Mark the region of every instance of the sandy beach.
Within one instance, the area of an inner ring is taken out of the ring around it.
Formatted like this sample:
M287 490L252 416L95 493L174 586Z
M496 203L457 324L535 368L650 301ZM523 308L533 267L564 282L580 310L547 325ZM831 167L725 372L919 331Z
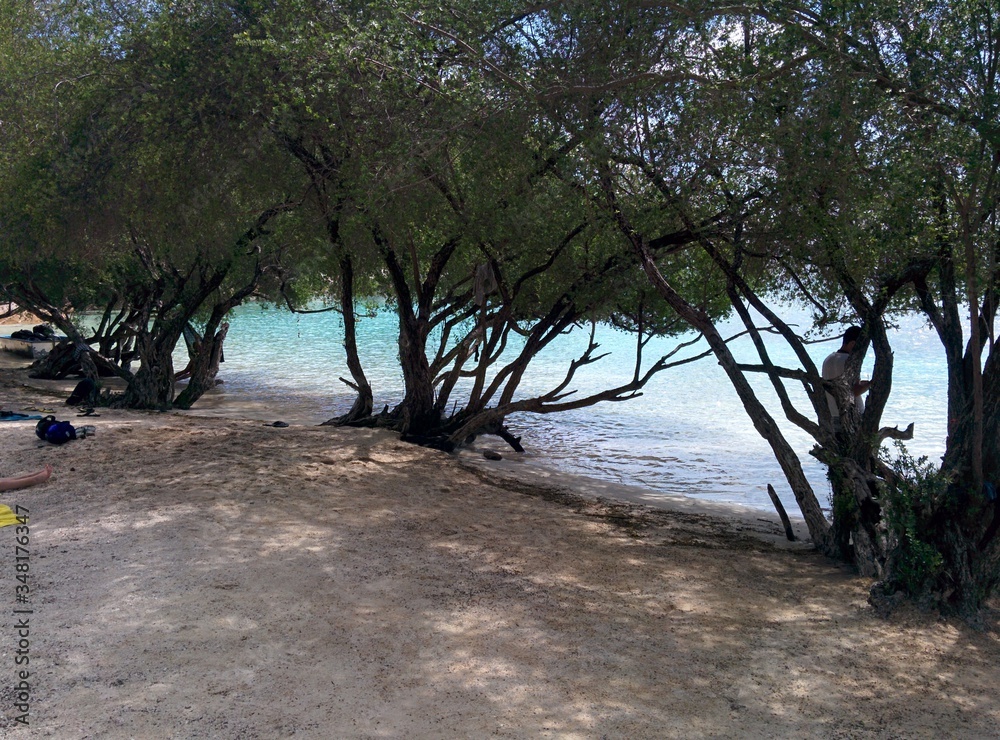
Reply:
M3 494L0 502L29 511L30 604L15 601L15 527L0 528L0 734L62 738L448 738L452 737L665 738L674 737L979 738L1000 737L1000 640L994 608L985 631L907 607L883 621L866 605L867 582L801 544L785 544L776 517L679 501L664 510L607 498L615 492L553 476L548 482L524 476L514 463L492 464L473 452L456 457L402 443L390 433L309 426L268 427L259 420L105 410L97 418L77 419L56 391L24 387L24 373L0 368L0 404L96 427L96 435L58 447L37 440L33 422L0 422L0 475L15 475L54 465L54 477L44 485ZM18 619L30 608L28 730L18 726Z

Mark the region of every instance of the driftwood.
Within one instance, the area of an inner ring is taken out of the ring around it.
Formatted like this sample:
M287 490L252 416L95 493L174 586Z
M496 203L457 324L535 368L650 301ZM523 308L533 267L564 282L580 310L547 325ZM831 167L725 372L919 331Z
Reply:
M795 542L795 536L786 512L772 485L768 483L767 489L772 502L780 518L785 530L786 538L790 541Z
M62 379L72 374L91 378L121 376L107 359L87 348L81 351L81 346L69 341L58 343L45 357L38 360L29 367L29 377L40 379Z

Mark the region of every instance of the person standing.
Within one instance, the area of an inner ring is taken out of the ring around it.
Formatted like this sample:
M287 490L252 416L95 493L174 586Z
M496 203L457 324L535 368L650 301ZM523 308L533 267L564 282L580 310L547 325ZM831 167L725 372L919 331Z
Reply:
M841 347L826 358L822 366L822 379L827 380L836 380L844 374L847 362L862 332L861 328L857 326L851 326L844 333ZM865 406L863 394L867 392L870 386L870 381L855 379L851 386L855 407L859 414L864 412ZM839 432L842 428L839 408L833 394L826 392L827 400L833 420L834 431Z

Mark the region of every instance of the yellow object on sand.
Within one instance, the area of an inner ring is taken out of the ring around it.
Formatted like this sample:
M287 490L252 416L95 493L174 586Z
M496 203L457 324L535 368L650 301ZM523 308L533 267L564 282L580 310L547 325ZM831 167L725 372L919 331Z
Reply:
M7 505L0 505L0 527L3 527L18 524L24 524L23 517L21 522L13 511Z

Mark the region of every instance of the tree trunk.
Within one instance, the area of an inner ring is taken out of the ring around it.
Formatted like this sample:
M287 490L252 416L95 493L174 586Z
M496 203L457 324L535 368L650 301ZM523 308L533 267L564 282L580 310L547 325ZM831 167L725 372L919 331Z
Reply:
M975 619L1000 582L1000 550L995 539L985 547L980 547L978 532L982 532L984 523L997 516L997 504L984 502L977 503L969 502L966 510L944 520L939 539L938 549L944 560L942 577L938 579L936 597L942 601L947 608L964 617Z
M76 345L72 342L63 342L58 344L44 357L34 362L29 369L29 377L40 379L61 379L71 374L80 374L82 370L76 351Z
M957 389L958 400L950 404L952 416L946 450L937 487L928 486L926 481L907 481L916 492L900 497L899 490L907 482L897 483L890 506L899 506L903 510L888 518L898 520L900 514L909 515L908 531L891 533L896 538L886 564L883 580L873 588L873 599L877 590L887 593L902 591L975 622L986 602L1000 585L1000 496L997 491L1000 473L1000 368L996 353L991 353L983 372L982 434L978 428L970 368L950 366L957 377L950 378L950 387ZM983 461L982 474L977 469L978 459Z
M404 378L404 399L392 413L399 421L399 431L404 434L422 436L437 428L441 417L435 406L434 380L426 352L426 342L429 331L429 296L434 291L428 286L421 286L418 275L414 273L414 284L419 305L419 313L414 310L414 299L405 274L393 249L378 227L373 225L372 235L378 245L393 285L399 318L399 359Z
M943 558L942 574L937 580L934 596L950 609L965 617L974 619L1000 583L1000 540L997 535L1000 524L1000 497L996 475L997 460L1000 455L1000 442L997 438L997 420L995 416L986 422L987 434L981 435L971 405L958 421L956 434L951 437L946 459L952 466L950 470L952 477L946 499L937 510L928 513L926 527L936 534L932 541ZM976 466L979 461L984 461L987 478L983 484ZM978 456L976 448L981 439Z
M344 254L340 259L341 283L341 310L344 322L344 343L347 364L353 380L353 387L357 394L353 405L348 413L334 420L337 425L349 424L371 415L373 410L373 391L363 369L357 344L356 331L356 317L354 301L354 276L353 263L349 255Z
M861 575L877 579L884 577L889 545L882 522L882 511L877 499L878 485L869 460L861 462L841 453L818 447L813 450L813 455L826 464L833 491L833 522L831 528L831 538L840 558L855 565Z
M220 329L209 338L207 334L202 339L195 343L195 353L191 360L191 374L187 385L174 402L174 406L183 409L188 409L208 390L214 387L216 378L222 358L223 346L229 327L229 323L223 323Z
M176 341L170 342L161 340L154 342L150 336L143 336L138 340L141 365L130 381L123 395L115 400L112 405L121 408L137 408L166 410L172 405L174 394L174 375L172 359L172 351Z
M759 434L767 441L793 492L813 541L818 550L829 556L837 557L840 553L832 538L830 526L803 471L798 457L787 441L774 420L759 399L709 316L683 298L666 280L660 272L647 244L624 220L623 214L616 210L615 215L621 220L620 227L629 239L652 286L687 323L703 334L738 395Z
M426 354L425 337L426 332L421 331L419 320L410 320L402 319L400 323L399 348L399 356L404 378L405 396L394 413L401 419L400 431L407 434L422 435L436 429L442 417L435 407L435 398L432 374Z

